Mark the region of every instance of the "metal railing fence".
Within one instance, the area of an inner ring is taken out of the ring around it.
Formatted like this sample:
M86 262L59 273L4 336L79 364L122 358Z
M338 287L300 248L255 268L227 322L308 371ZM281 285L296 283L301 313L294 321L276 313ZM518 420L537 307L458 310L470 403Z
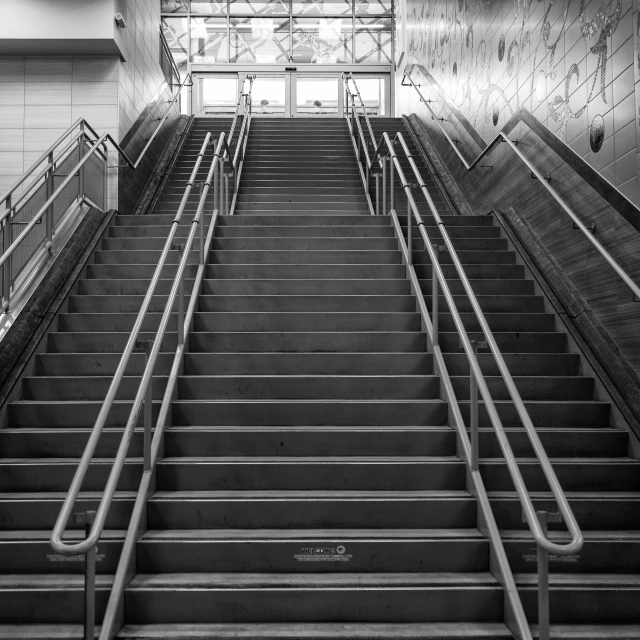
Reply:
M109 133L99 136L84 118L78 120L53 143L21 178L0 197L0 313L11 310L11 301L22 285L21 278L38 269L45 255L54 253L56 239L63 229L63 222L73 218L73 214L86 205L103 210L107 206L109 182L108 145L112 146L129 167L134 170L138 167L169 116L174 105L184 88L189 85L191 76L187 76L172 99L168 108L136 160L132 161Z
M568 502L491 330L447 231L402 134L398 132L392 141L387 133L383 134L373 153L368 155L368 171L363 186L368 194L370 174L376 173L375 211L380 212L380 182L382 182L382 213L387 214L387 184L389 185L390 211L397 232L403 243L406 263L427 324L431 351L439 355L441 376L446 371L439 344L439 295L444 296L463 350L469 363L470 395L468 425L463 424L458 402L449 380L444 386L449 402L458 418L459 435L464 439L470 433L469 447L465 447L469 471L481 477L479 459L479 394L482 399L492 428L495 433L527 523L538 549L538 610L540 639L549 640L549 603L548 554L569 555L578 552L583 544L582 534ZM477 359L477 350L481 347L488 348L494 359L559 510L556 515L535 508ZM481 340L471 340L464 326L439 259L440 249L448 252L480 328ZM425 245L432 271L431 312L427 309L413 264L414 221ZM412 193L412 187L420 190L441 236L438 243L430 238ZM395 206L395 175L396 171L407 200L406 227L406 244ZM568 544L559 544L548 539L547 522L561 520L565 523L570 536ZM509 593L521 637L529 639L531 635L517 592ZM396 152L397 146L408 160L413 175L411 184L406 178ZM361 126L350 127L353 136L358 131L361 146L367 145ZM352 105L352 118L359 119L353 93L348 92ZM502 549L497 528L493 532L493 543ZM508 568L509 580L514 580Z
M594 234L571 209L551 185L549 180L529 161L517 147L517 141L513 141L502 131L498 132L481 153L470 163L466 160L453 140L443 127L441 118L437 117L430 104L432 100L425 98L416 84L411 77L410 70L404 72L402 82L406 79L410 82L410 86L417 92L420 100L425 106L438 127L466 170L470 171L479 166L480 160L489 155L498 144L505 142L519 162L523 163L530 172L537 178L539 183L552 197L571 220L574 228L579 229L585 237L631 291L634 300L640 301L640 288L627 273L596 238Z
M117 631L116 626L133 553L164 431L165 424L172 402L198 294L207 262L207 258L218 216L231 213L229 201L229 178L238 175L250 125L252 80L247 93L241 91L235 115L229 133L221 133L215 147L210 131L205 136L140 309L115 372L51 535L51 545L56 552L66 555L85 554L85 609L84 634L85 640L93 639L95 632L95 581L96 547L101 538L126 459L132 437L139 425L141 412L143 435L143 474L99 637L103 640L110 640ZM145 349L145 366L120 441L113 464L97 509L75 514L76 504L132 355L138 349ZM141 342L139 338L162 274L172 250L179 253L179 261L154 340ZM154 371L161 348L167 345L169 322L177 311L177 343L172 367L158 415L155 431L153 431L153 387ZM187 238L176 242L176 234L194 187L198 173L210 147L213 152L206 179L201 186L196 212L191 221ZM187 308L185 308L185 275L196 239L200 245L197 254L198 269ZM64 541L64 535L72 520L85 525L85 538L78 542ZM233 136L239 114L245 108L248 113L241 128L234 157L229 142ZM208 196L212 186L214 208L206 231L205 221Z

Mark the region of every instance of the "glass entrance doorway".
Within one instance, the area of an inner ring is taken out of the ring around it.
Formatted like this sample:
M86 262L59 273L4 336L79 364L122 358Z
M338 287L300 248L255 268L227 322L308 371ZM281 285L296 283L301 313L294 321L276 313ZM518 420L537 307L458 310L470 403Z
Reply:
M325 73L296 71L257 72L253 85L253 115L257 117L342 117L344 113L344 98L342 81L339 73ZM198 116L228 116L234 112L240 84L245 74L241 73L232 74L199 74L194 79L194 113ZM369 115L389 115L389 76L366 76L357 77L358 86L366 108Z

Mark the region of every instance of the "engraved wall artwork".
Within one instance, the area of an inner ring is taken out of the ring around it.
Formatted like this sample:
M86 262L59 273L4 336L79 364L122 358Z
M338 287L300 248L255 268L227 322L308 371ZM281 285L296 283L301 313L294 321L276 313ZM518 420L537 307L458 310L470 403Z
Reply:
M519 108L525 108L596 168L602 171L634 201L638 202L638 172L629 175L629 154L633 153L635 163L640 125L640 0L431 0L400 0L406 25L405 62L423 64L450 100L487 143ZM625 128L625 145L609 140ZM404 113L401 92L398 97L398 110Z
M590 147L593 153L597 153L601 149L604 139L604 121L601 115L597 114L594 118L590 126L589 133Z

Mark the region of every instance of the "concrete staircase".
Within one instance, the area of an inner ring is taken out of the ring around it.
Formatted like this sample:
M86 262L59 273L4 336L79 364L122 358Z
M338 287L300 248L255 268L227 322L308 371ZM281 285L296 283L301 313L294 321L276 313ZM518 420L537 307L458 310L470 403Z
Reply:
M147 513L148 528L137 544L137 572L126 591L123 639L177 638L367 638L512 638L504 622L502 589L490 571L490 545L477 528L477 503L469 491L425 338L389 218L369 216L344 120L254 119L235 214L219 220L161 461ZM146 217L117 216L22 384L22 396L10 404L0 438L0 638L79 638L82 615L82 560L62 562L49 549L48 536L140 303L205 130L228 128L229 121L196 120L156 211ZM552 620L560 624L554 637L640 639L639 464L629 456L629 435L614 426L613 410L601 397L560 327L492 219L447 215L446 224L587 538L581 558L552 565ZM481 411L483 473L530 621L535 619L535 557L496 441ZM137 435L101 547L98 611L101 616L140 476L141 435ZM489 355L479 356L529 486L542 507L550 498ZM85 508L97 502L143 362L136 355L99 451L105 462L94 464L82 501ZM468 414L468 368L442 298L441 342L464 415ZM452 288L469 329L476 328L459 282L441 254ZM414 255L421 284L430 303L430 268L417 240ZM153 330L165 302L159 294L155 315L144 329ZM398 121L374 119L375 128L399 129ZM162 355L158 371L168 373L171 354ZM154 395L159 398L167 381L158 379ZM175 324L164 347L175 347ZM438 236L436 226L427 220L428 233Z

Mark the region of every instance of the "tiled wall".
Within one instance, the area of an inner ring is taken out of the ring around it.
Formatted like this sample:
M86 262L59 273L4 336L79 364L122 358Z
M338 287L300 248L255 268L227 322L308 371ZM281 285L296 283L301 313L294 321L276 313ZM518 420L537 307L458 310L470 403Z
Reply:
M485 140L490 141L517 109L524 106L634 202L640 205L638 141L640 137L640 27L639 0L397 0L398 30L397 57L404 51L403 64L415 62L423 65ZM415 102L406 89L399 89L397 96L397 108L400 113L410 112Z
M142 111L164 85L165 79L159 63L160 0L130 0L127 4L126 28L123 32L127 60L119 66L119 128L120 140L126 134Z
M11 186L64 131L80 117L86 117L98 133L108 132L117 137L118 131L118 74L119 60L115 58L94 58L75 56L41 58L35 57L0 58L0 166L0 192Z
M145 107L163 87L165 82L159 63L160 4L158 0L128 0L126 12L126 27L123 31L126 51L124 63L117 57L66 56L56 57L0 57L0 194L10 187L57 138L78 118L85 117L98 133L109 132L116 140L121 140Z

